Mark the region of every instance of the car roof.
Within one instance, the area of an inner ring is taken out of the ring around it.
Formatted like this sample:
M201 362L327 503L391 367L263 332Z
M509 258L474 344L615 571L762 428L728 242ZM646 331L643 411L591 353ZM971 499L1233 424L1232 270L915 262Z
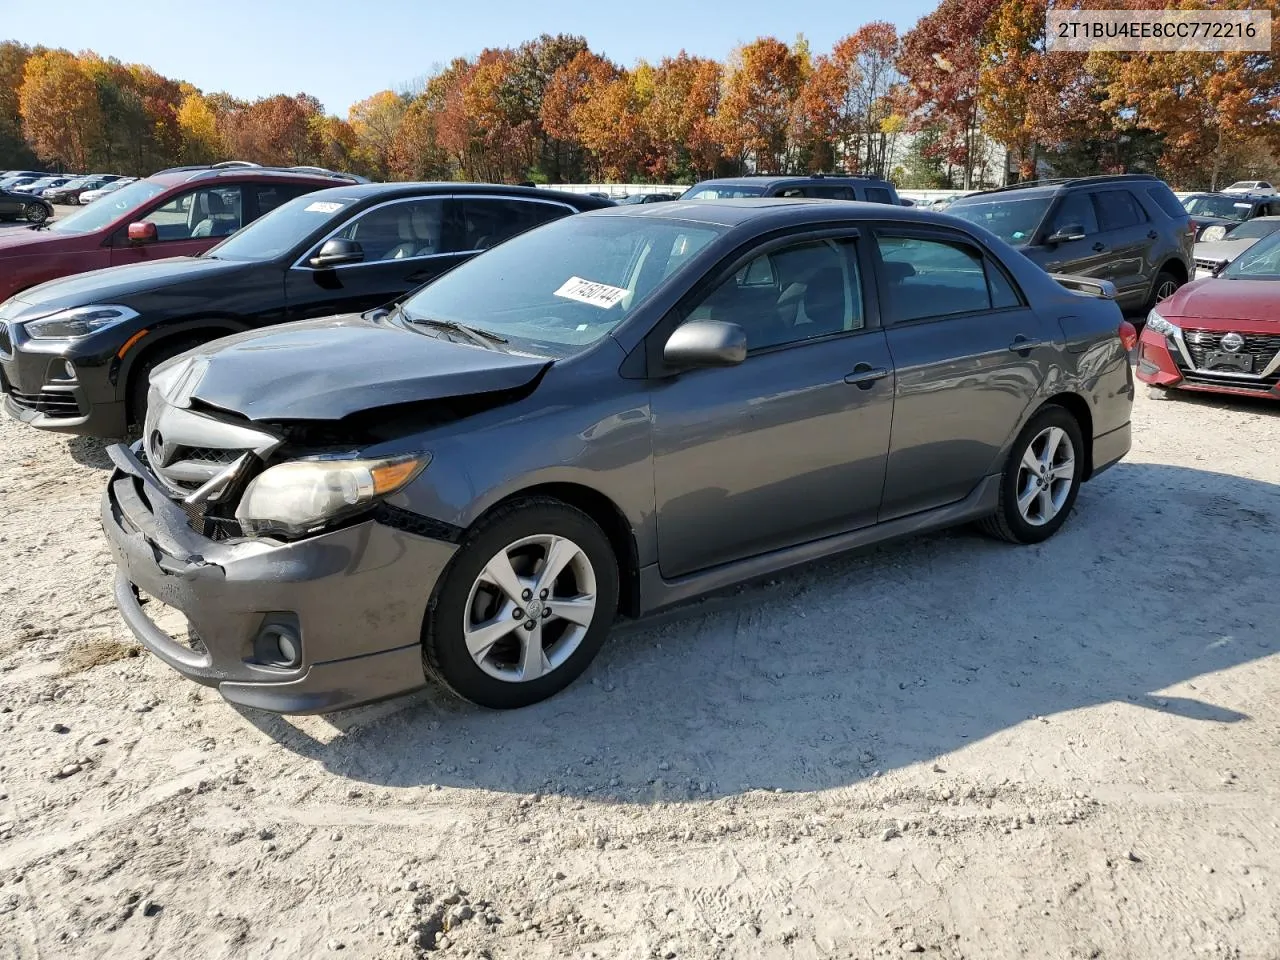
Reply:
M827 181L836 183L853 182L888 183L881 178L869 176L836 174L828 175L801 175L779 175L714 178L695 183L692 188L712 184L738 186L762 186L766 187L783 183L800 182L820 182Z
M322 200L327 197L346 200L360 200L375 198L387 200L437 194L452 194L513 196L570 203L578 208L591 210L614 207L613 202L586 194L501 184L439 181L435 182L358 183L339 185L321 189L307 195L314 199Z
M590 217L638 217L730 228L752 223L772 228L826 222L846 222L852 219L896 220L956 227L955 218L918 208L879 203L799 198L752 198L748 199L680 200L660 204L617 206L584 214Z

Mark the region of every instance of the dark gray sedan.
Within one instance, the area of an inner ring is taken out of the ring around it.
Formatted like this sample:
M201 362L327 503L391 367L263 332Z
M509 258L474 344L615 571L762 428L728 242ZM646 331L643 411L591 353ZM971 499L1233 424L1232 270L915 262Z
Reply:
M980 227L912 208L800 200L746 200L646 205L587 213L529 231L458 267L390 309L277 326L209 343L156 369L142 440L118 447L101 514L118 567L116 599L132 631L159 658L238 703L289 713L320 712L409 691L433 677L472 702L500 708L530 704L558 692L588 666L619 614L633 616L753 577L897 536L973 521L1014 544L1043 542L1066 521L1081 485L1128 452L1133 383L1125 346L1132 336L1105 283L1055 279ZM166 605L185 613L191 632L178 638L160 629L152 612Z

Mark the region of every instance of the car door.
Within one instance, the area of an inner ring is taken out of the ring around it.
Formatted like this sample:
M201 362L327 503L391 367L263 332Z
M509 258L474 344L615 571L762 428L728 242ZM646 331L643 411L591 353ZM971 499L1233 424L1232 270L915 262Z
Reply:
M1126 307L1146 301L1155 270L1154 255L1159 235L1137 198L1126 188L1099 188L1092 192L1101 233L1100 239L1108 249L1111 265L1109 279L1116 285L1118 301Z
M16 218L22 215L26 205L18 196L5 190L0 190L0 218L5 219Z
M1092 196L1088 191L1076 191L1059 197L1047 216L1034 245L1038 254L1035 258L1048 272L1072 274L1110 280L1113 266L1113 253L1101 236L1096 210ZM1051 242L1055 235L1070 238Z
M853 231L778 240L736 260L657 331L662 339L683 321L706 319L737 323L746 331L748 357L736 366L691 370L654 382L650 393L659 567L664 577L671 577L875 523L881 497L892 413L893 371L883 331L870 301Z
M896 374L891 445L888 457L880 522L960 501L985 477L1001 471L999 459L1037 393L1056 350L1052 341L1062 335L1030 308L1005 271L967 235L941 229L902 229L888 224L875 232L875 252L880 256L877 273L888 345Z
M461 224L453 198L440 194L391 200L360 211L316 243L285 272L285 294L289 319L294 320L367 310L388 303L431 280L471 255L463 251ZM364 258L360 262L324 268L313 267L309 261L325 241L336 238L359 243Z
M194 256L208 249L240 228L243 223L244 190L241 184L207 183L169 197L131 221L156 225L156 240L152 242L132 242L128 236L128 224L122 225L109 240L111 266L183 256Z

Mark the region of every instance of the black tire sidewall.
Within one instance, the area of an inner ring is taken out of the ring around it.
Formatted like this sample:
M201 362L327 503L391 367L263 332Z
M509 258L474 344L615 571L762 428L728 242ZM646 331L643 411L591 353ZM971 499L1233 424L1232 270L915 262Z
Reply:
M1148 304L1147 306L1148 312L1156 307L1158 300L1159 291L1165 282L1172 282L1179 287L1183 285L1178 282L1178 277L1166 270L1162 270L1157 274L1153 284Z
M424 656L428 669L462 698L487 708L508 709L530 705L554 695L574 681L596 656L612 625L619 595L618 561L606 534L587 514L567 505L541 499L510 506L468 538L448 565L431 599L423 632ZM471 588L488 560L512 542L541 533L567 537L584 550L595 571L597 604L596 614L582 642L566 662L547 675L530 682L506 682L491 677L477 666L466 648L461 629Z
M1085 453L1084 442L1078 421L1066 409L1052 404L1039 411L1024 427L1013 444L1002 479L1001 511L1003 521L1018 542L1026 544L1042 542L1053 536L1066 520L1074 506L1082 482L1085 465ZM1017 507L1017 483L1020 463L1024 453L1035 437L1049 426L1057 426L1066 432L1073 446L1076 469L1071 488L1061 510L1050 522L1039 526L1032 525L1023 518Z

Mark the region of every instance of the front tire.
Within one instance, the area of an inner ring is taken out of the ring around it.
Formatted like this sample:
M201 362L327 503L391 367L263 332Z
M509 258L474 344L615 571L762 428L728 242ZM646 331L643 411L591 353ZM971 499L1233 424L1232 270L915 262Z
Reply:
M162 344L144 356L138 366L130 374L127 395L127 407L128 425L141 429L144 425L148 402L149 382L150 374L156 367L170 359L207 342L207 339L185 339L171 344Z
M30 223L39 224L45 222L49 216L49 211L42 204L32 204L27 206L25 213L26 218Z
M997 512L979 524L988 535L1016 544L1031 544L1046 541L1062 526L1074 505L1083 476L1085 453L1084 443L1078 421L1065 409L1054 404L1041 409L1021 431L1014 443L1001 482Z
M618 562L607 536L589 515L552 498L530 497L502 506L483 520L465 540L440 580L430 602L423 632L424 663L429 674L459 696L481 706L497 709L519 708L544 700L566 687L585 670L605 640L617 611L619 584Z
M1182 284L1175 274L1162 270L1157 276L1153 284L1151 298L1147 306L1148 311L1153 308L1160 302L1172 295Z

